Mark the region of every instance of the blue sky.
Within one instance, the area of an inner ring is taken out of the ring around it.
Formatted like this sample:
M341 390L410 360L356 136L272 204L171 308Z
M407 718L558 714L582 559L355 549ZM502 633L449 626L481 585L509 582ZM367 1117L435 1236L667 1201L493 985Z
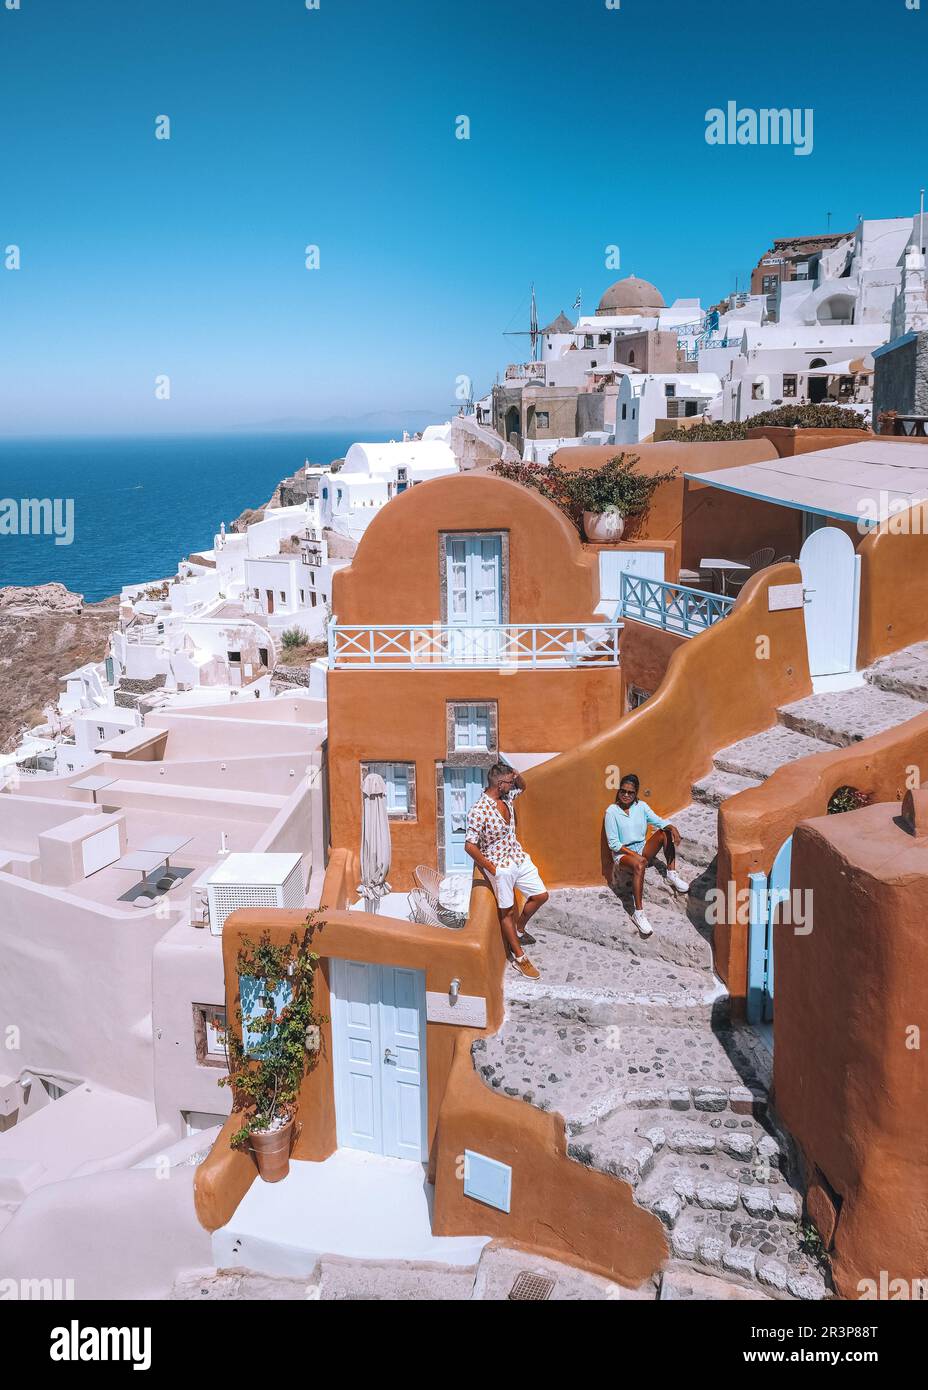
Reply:
M910 12L904 0L782 0L774 7L749 0L625 0L613 11L601 0L331 0L310 12L301 0L21 0L17 12L0 4L0 247L21 246L22 269L0 271L0 429L4 433L178 432L393 412L450 410L458 375L469 374L479 394L528 342L501 333L526 324L529 284L536 283L542 321L569 307L580 288L591 311L608 282L630 272L654 281L668 298L699 295L708 305L742 278L774 237L853 225L857 216L901 216L917 210L928 119L914 76L928 56L928 5ZM704 139L706 110L732 99L741 105L814 108L814 152L804 159L785 148L710 148ZM155 140L155 117L171 116L172 140ZM306 244L320 245L321 269L304 269ZM171 377L171 400L155 400L155 376ZM621 247L621 272L603 265L608 244ZM471 140L454 139L455 117L470 116Z

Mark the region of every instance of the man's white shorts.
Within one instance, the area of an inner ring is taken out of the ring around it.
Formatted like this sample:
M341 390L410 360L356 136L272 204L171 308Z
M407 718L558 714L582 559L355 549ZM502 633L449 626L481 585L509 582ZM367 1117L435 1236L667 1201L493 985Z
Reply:
M506 910L514 905L516 889L526 898L546 892L544 883L530 856L526 855L521 864L515 865L500 869L496 875L489 876L500 909Z

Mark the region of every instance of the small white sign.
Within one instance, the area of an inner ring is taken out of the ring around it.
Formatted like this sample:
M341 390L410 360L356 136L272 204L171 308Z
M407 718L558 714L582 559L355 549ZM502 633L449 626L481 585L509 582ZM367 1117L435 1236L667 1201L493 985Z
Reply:
M434 992L429 991L426 995L427 1011L427 1021L452 1024L464 1027L473 1027L482 1028L486 1026L487 1018L486 998L479 996L459 995L455 1003L451 1002L448 993Z
M772 585L768 590L768 612L779 611L799 608L803 608L803 584Z

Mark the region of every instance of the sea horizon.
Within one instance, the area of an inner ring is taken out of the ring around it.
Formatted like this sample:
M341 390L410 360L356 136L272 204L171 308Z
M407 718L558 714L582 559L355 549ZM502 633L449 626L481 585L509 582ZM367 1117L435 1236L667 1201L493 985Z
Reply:
M74 539L70 545L57 545L54 536L0 535L0 586L31 586L58 581L90 603L116 595L125 584L157 581L175 574L178 562L192 552L210 548L222 522L228 526L247 508L259 508L269 500L280 481L308 462L327 464L343 456L351 444L402 436L404 425L398 421L392 429L377 424L368 430L233 430L162 435L117 434L3 437L0 441L0 498L69 498L74 504Z

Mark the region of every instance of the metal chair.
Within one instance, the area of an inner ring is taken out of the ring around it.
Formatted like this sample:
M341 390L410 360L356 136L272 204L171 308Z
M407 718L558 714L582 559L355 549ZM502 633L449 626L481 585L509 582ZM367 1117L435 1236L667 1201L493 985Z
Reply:
M434 908L438 907L440 890L444 875L436 868L424 865L418 865L414 870L414 876L419 887L428 898Z
M407 895L411 915L410 920L417 924L436 926L443 926L438 916L435 905L427 892L423 888L411 890Z
M763 547L750 554L746 560L747 570L728 577L728 585L731 590L736 592L740 590L750 577L769 565L774 561L775 551L774 547Z

